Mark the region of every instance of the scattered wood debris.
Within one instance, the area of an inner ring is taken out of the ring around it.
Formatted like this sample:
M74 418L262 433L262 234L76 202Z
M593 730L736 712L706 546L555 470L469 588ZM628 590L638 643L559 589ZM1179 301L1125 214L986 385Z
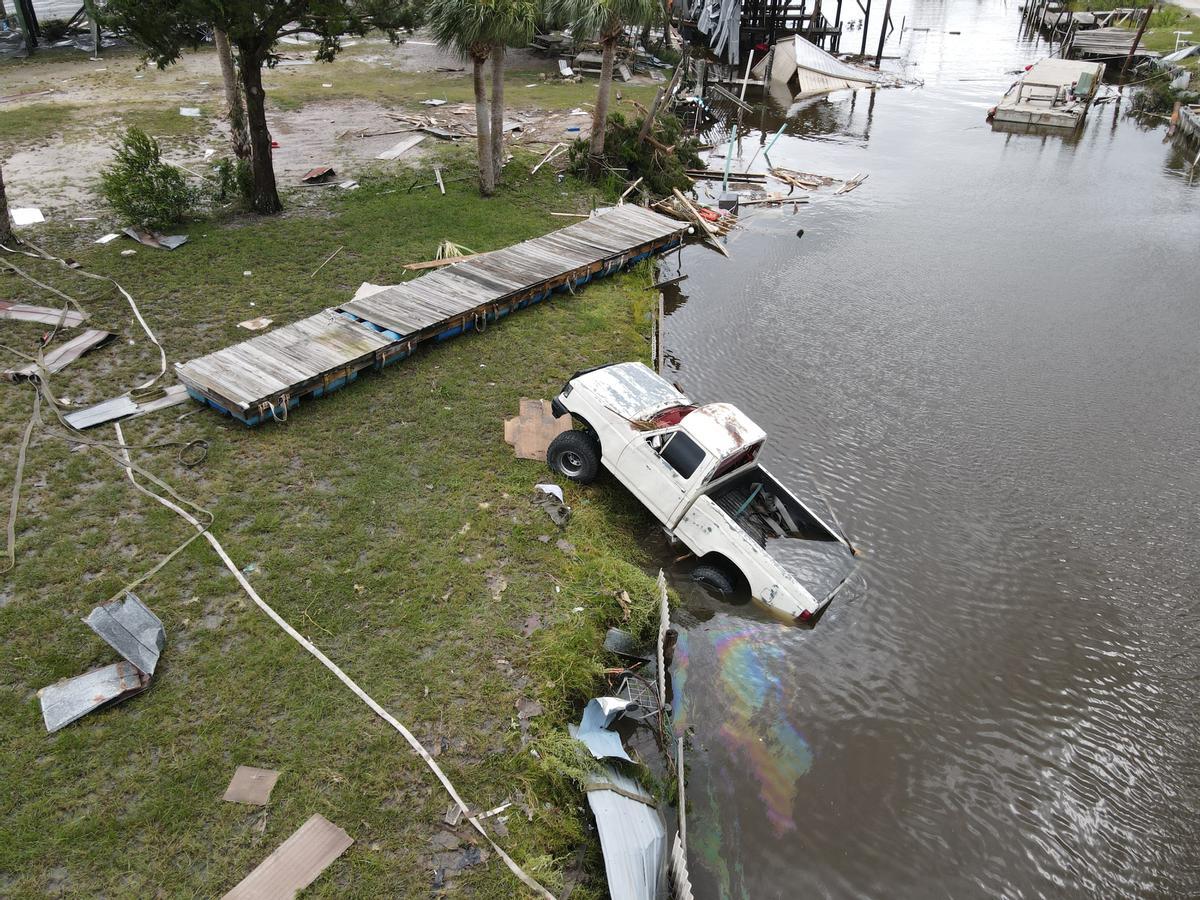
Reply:
M314 882L326 868L353 844L353 839L343 830L316 813L309 819L240 883L223 896L223 900L263 900L267 898L291 898Z
M255 805L265 805L268 801L273 788L280 775L278 771L247 766L239 764L223 797L223 801Z
M869 176L860 173L855 175L838 189L834 194L842 194L850 192L862 184Z
M408 151L424 140L425 136L421 134L410 135L397 143L387 150L379 154L376 158L383 160L394 160Z

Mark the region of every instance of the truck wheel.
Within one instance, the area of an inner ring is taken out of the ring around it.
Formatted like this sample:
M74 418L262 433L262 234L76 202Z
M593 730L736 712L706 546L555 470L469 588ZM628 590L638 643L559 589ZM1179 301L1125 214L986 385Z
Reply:
M722 569L707 564L697 566L692 570L691 580L705 584L721 594L727 595L734 593L734 587L731 577Z
M600 449L598 440L582 431L572 430L558 435L551 443L547 451L547 461L551 470L577 483L588 484L594 481L598 474L600 463Z

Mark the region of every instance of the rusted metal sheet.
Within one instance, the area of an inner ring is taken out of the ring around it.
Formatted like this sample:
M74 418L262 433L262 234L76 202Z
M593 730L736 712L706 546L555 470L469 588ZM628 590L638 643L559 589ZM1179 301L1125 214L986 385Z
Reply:
M38 694L47 731L53 733L89 713L143 691L149 686L150 678L129 662L119 662L55 683L40 690Z
M343 830L317 813L308 820L241 882L226 894L224 900L290 900L319 877L322 872L351 846L353 839Z
M59 372L89 351L110 341L115 335L108 332L89 329L71 340L43 354L43 367L51 374ZM27 365L6 370L5 374L9 379L14 381L32 377L39 372L39 366L34 362Z
M147 688L165 642L165 632L161 621L131 592L124 599L94 609L83 621L125 658L125 662L115 663L56 683L38 691L47 732L54 732L91 712L141 692Z

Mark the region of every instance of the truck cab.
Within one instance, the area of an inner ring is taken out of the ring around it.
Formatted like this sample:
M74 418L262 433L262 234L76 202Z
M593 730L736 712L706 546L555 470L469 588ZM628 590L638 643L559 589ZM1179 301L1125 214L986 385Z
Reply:
M579 482L590 482L603 466L660 521L671 540L683 543L697 558L695 577L726 593L741 581L754 597L770 607L802 621L813 621L850 577L852 551L846 539L783 486L757 460L766 438L765 432L731 403L693 404L688 397L641 363L620 363L576 374L552 403L556 415L570 414L579 428L558 436L547 451L548 465L558 473Z

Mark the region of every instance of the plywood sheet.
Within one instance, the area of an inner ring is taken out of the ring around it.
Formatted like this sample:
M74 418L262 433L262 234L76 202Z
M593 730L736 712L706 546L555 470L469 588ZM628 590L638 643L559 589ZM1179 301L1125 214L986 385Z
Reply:
M315 881L328 866L350 847L353 841L346 832L317 813L308 820L241 882L224 896L224 900L293 900L296 894Z
M239 765L223 797L224 801L256 805L265 805L268 801L274 785L280 776L278 771L249 766Z

